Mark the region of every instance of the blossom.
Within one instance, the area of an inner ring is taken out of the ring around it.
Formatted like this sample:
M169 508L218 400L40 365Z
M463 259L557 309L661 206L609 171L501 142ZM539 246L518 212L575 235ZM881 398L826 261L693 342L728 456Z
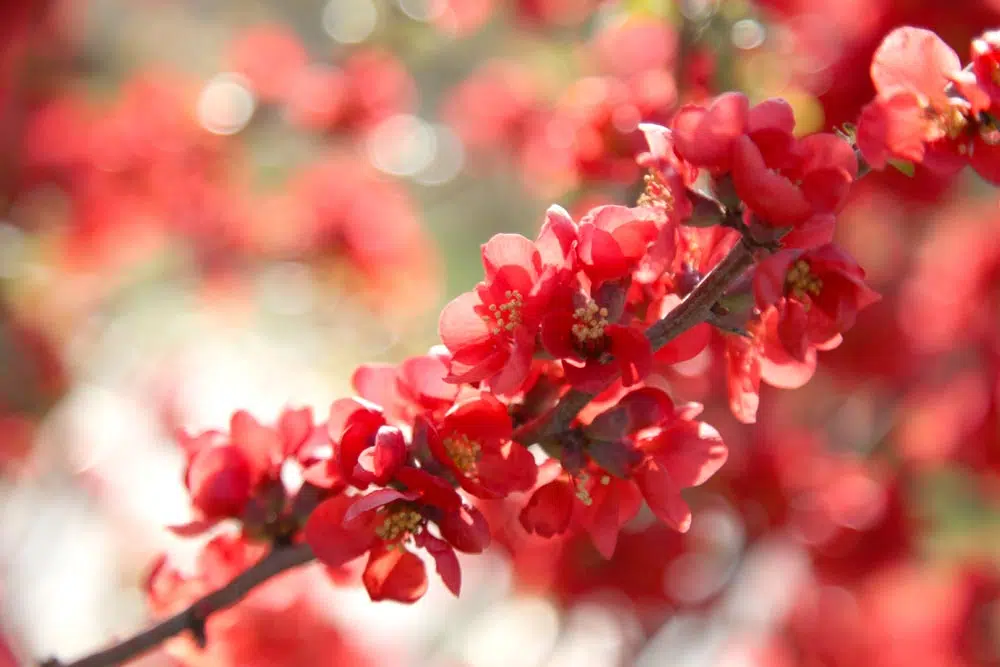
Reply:
M903 27L895 30L883 40L872 60L871 78L879 95L862 110L857 129L857 144L866 161L874 168L881 169L892 159L921 163L938 172L952 173L969 163L984 178L992 182L1000 181L1000 140L994 122L980 114L991 106L992 67L988 37L975 45L973 73L964 72L958 55L933 32L921 28Z
M427 441L432 454L454 474L462 487L471 494L485 498L502 497L514 491L528 490L534 485L537 472L533 456L520 444L513 440L513 428L506 407L494 395L483 393L476 397L458 402L434 425L428 424Z
M223 518L240 518L260 485L278 478L282 464L288 458L295 458L314 433L311 409L285 409L274 428L262 425L246 411L237 411L231 418L229 432L209 431L193 436L180 432L178 437L187 457L187 464L184 477L197 517L193 523L177 529L182 531L202 529Z
M449 381L457 383L484 383L497 394L515 394L527 377L534 352L537 329L556 286L568 277L571 259L569 243L574 235L571 222L564 211L550 210L536 243L517 234L498 234L481 247L486 279L472 291L461 294L444 307L439 320L439 335L451 354Z
M383 488L355 497L337 496L326 501L314 510L305 527L305 537L319 560L330 567L337 567L367 552L368 558L362 580L372 600L390 599L409 604L423 596L428 584L423 562L411 549L425 549L433 558L439 574L449 590L458 595L461 585L461 573L455 552L481 553L489 543L489 529L480 512L472 506L464 505L460 496L448 484L419 468L404 468L397 473L396 480L403 489ZM440 538L427 531L430 522L436 523Z
M823 346L836 339L853 325L859 311L875 303L881 297L864 283L865 273L857 263L839 247L832 243L810 250L783 250L761 261L757 267L754 279L754 291L757 307L763 311L775 305L778 313L777 333L786 350L798 360L804 360L809 348Z

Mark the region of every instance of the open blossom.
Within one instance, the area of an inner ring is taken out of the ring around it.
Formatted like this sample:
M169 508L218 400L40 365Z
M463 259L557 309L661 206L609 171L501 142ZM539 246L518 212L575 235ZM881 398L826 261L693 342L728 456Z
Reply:
M229 432L208 431L192 437L184 433L179 434L180 442L188 457L184 478L197 516L195 522L184 528L207 527L216 521L226 518L241 518L249 502L260 485L278 479L283 461L305 453L303 446L315 433L310 409L284 410L275 428L262 425L246 411L237 411L231 419Z
M513 441L513 428L506 406L490 394L484 393L479 396L458 402L436 424L426 423L428 444L432 454L454 474L462 488L474 495L486 498L503 497L514 491L525 491L534 486L537 472L533 456L520 443Z
M777 333L786 350L796 359L804 360L809 348L828 345L853 325L859 311L875 303L881 297L864 282L865 273L849 255L836 245L828 244L812 250L783 250L761 261L757 268L754 279L754 291L757 307L763 311L774 305L778 313Z
M536 243L517 234L498 234L481 247L486 279L473 291L461 294L444 307L439 320L439 335L451 354L449 381L457 383L484 383L497 394L516 393L528 375L535 350L537 330L541 319L548 307L554 289L571 275L571 245L576 233L564 212L550 210Z
M455 552L480 553L489 545L490 536L486 521L478 510L463 503L461 496L446 482L420 469L407 467L398 471L395 482L402 488L381 488L360 496L335 496L317 507L305 526L305 538L320 561L334 568L367 553L368 559L362 580L372 600L389 599L405 603L415 602L426 592L428 584L423 562L411 549L424 549L433 558L439 574L449 590L458 595L461 585L461 573ZM432 521L437 527L440 538L428 532L427 527Z
M663 390L647 387L627 393L613 407L598 415L580 430L586 462L579 468L548 472L549 480L537 488L520 514L521 525L530 532L549 537L564 532L574 520L589 533L599 551L608 558L613 554L619 531L639 510L642 498L662 523L681 532L687 531L691 523L691 511L679 493L682 489L700 485L709 479L725 462L728 451L719 434L711 427L694 419L702 408L694 404L676 407Z
M633 386L647 375L652 365L652 349L641 328L628 322L629 316L624 311L625 293L621 286L605 282L605 289L591 290L591 294L578 289L566 289L554 298L552 307L541 323L541 343L553 357L563 361L563 368L568 383L582 390L600 390L620 373L624 387Z
M718 176L731 173L737 195L763 224L774 227L798 227L815 216L837 212L843 207L849 187L857 176L858 166L852 147L837 135L820 133L799 139L794 135L795 121L791 106L782 99L772 98L750 107L748 99L740 93L726 93L717 97L708 108L688 104L679 111L672 124L675 147L680 156L694 166L708 169Z
M459 394L460 386L447 382L449 354L444 346L434 346L428 354L409 357L399 364L367 363L359 365L352 377L352 383L359 396L383 407L387 415L397 420L408 421L418 415L439 416L450 408Z
M882 169L891 158L920 163L938 172L952 173L969 163L984 179L1000 183L1000 134L993 119L982 114L992 106L992 92L996 86L988 34L974 45L973 71L963 71L959 56L933 32L921 28L905 27L895 30L886 37L873 57L870 75L879 95L862 110L857 129L857 144L865 159L873 168Z

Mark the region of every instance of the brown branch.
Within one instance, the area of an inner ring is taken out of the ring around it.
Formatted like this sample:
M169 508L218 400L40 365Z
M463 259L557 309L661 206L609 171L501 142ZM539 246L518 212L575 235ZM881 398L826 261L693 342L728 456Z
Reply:
M109 667L122 664L140 656L170 638L189 630L200 643L204 643L205 623L211 614L229 607L240 601L254 588L280 573L313 560L313 554L307 543L274 550L261 560L239 575L225 586L200 599L184 610L125 641L74 662L64 663L54 658L42 663L42 667Z

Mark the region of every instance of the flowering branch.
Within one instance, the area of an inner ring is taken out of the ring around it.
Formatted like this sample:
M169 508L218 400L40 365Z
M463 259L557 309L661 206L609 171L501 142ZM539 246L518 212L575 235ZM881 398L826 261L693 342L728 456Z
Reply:
M127 662L156 647L163 642L185 631L190 631L201 646L205 643L205 625L210 615L232 606L240 601L255 588L271 578L314 559L312 551L308 544L303 543L288 547L276 549L221 588L207 595L180 612L121 643L70 663L64 663L54 658L42 663L42 667L109 667Z
M236 604L258 585L287 570L312 561L314 556L308 544L301 544L276 550L221 588L199 600L175 615L121 643L71 663L64 663L56 659L45 662L41 667L109 667L135 658L184 631L190 631L202 645L205 639L205 623L211 614ZM712 307L735 281L753 264L754 256L748 241L741 239L728 254L695 288L677 307L647 330L646 335L655 351L660 349L683 332L708 319ZM595 394L572 389L559 402L554 411L530 431L541 437L564 432L579 412L594 398Z
M649 327L645 333L654 351L659 350L682 333L710 318L712 308L732 285L754 263L754 254L749 240L744 236L715 268L707 274L681 303L664 317ZM519 437L529 441L533 438L537 440L566 431L579 412L594 398L596 394L573 389L565 394L553 410L535 422L524 425L518 433Z

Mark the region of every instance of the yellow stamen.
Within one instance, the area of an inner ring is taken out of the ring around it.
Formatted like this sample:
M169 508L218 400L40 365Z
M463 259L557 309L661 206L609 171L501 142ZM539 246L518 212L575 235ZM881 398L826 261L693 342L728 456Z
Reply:
M388 513L381 526L375 529L376 535L387 542L394 542L418 531L423 522L423 517L417 512L411 509L401 509Z
M823 284L822 280L810 271L810 266L806 261L800 259L791 267L786 276L786 287L790 293L801 301L805 301L807 295L818 296L822 290Z
M466 472L474 468L479 459L482 449L481 444L477 441L470 439L466 434L462 433L445 438L443 442L444 447L448 455L459 469Z
M589 300L586 306L578 308L574 311L574 318L576 322L571 329L578 343L583 346L587 346L593 342L603 340L606 326L610 323L607 319L609 312L607 308L599 307L593 300Z
M644 190L637 201L637 205L648 207L661 209L667 212L673 210L674 200L673 193L667 185L663 183L657 174L650 172L645 175L644 180L645 185Z
M499 305L493 303L489 307L490 315L481 317L490 326L491 334L498 335L504 332L513 332L522 322L523 295L517 290L507 290L504 296L508 300Z

